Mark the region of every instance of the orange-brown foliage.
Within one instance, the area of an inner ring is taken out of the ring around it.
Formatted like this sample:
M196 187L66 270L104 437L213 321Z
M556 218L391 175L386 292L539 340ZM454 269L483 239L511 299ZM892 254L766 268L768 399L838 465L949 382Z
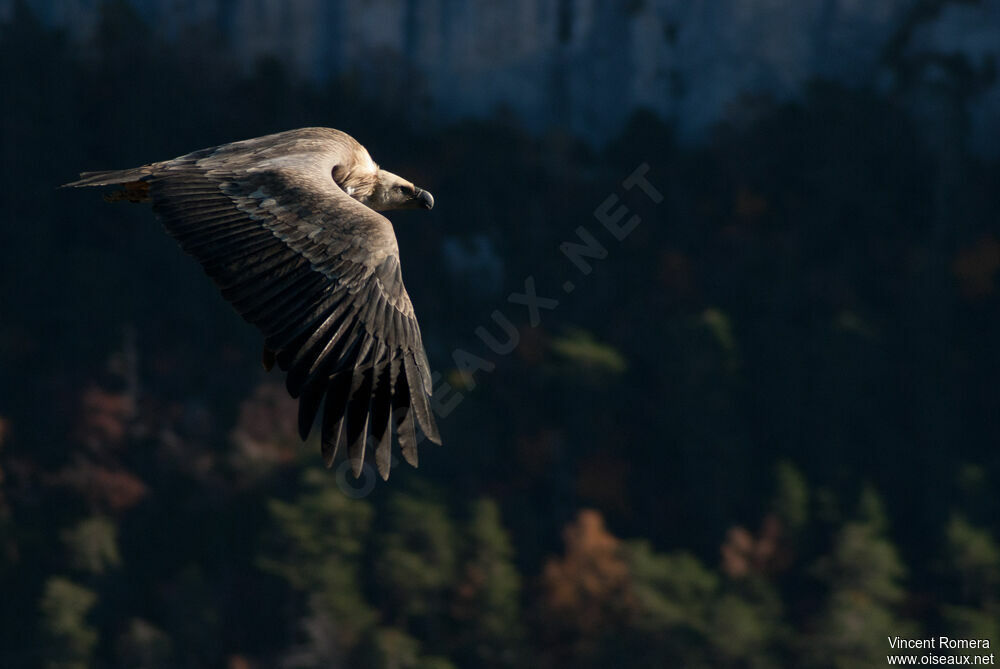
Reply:
M542 578L543 602L547 615L556 617L561 623L560 627L567 627L585 636L604 630L622 619L622 614L632 607L629 592L629 570L621 551L620 541L607 531L600 513L594 510L582 510L574 522L565 528L563 535L566 546L565 557L550 559L545 566Z
M81 460L57 473L52 480L54 484L69 487L83 496L91 505L106 508L112 511L123 511L135 505L147 494L148 488L138 477L124 470L97 465Z
M721 549L722 559L722 570L731 578L741 578L751 574L767 574L779 571L787 567L790 561L790 555L783 545L784 529L779 517L769 513L763 520L757 537L741 525L730 528Z

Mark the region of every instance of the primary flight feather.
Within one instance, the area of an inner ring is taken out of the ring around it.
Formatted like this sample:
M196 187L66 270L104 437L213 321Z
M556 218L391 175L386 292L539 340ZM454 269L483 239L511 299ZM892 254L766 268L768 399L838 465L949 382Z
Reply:
M401 278L398 247L391 223L379 211L434 207L430 193L375 165L365 148L346 133L329 128L305 128L200 150L171 160L120 171L87 172L67 186L119 185L123 188L105 199L150 203L167 230L203 267L235 309L264 334L263 363L268 370L276 362L287 374L287 390L299 400L298 427L305 440L322 405L321 434L323 460L330 467L338 451L346 451L356 477L362 470L368 432L372 435L376 468L383 478L389 477L392 424L405 460L416 467L418 427L432 442L441 443L430 405L431 376L415 314Z

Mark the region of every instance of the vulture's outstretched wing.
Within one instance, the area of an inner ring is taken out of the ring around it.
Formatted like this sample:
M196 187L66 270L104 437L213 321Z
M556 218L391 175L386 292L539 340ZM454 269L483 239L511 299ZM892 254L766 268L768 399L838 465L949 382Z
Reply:
M174 160L122 172L86 173L75 185L127 184L124 193L151 200L155 212L185 251L197 259L240 314L264 333L266 350L274 352L277 363L287 374L287 390L299 400L299 432L305 440L322 403L322 453L328 467L343 443L356 476L361 472L369 427L374 438L376 467L384 479L389 476L391 421L395 426L404 459L417 465L417 425L430 440L441 443L429 402L431 375L413 308L402 281L396 240L390 221L346 194L330 176L353 160L349 143L326 135L314 136L299 134L284 142L261 138L196 152Z

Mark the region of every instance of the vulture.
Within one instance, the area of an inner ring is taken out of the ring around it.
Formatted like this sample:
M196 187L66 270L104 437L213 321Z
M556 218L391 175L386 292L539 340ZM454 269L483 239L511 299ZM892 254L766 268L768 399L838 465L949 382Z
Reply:
M392 434L394 428L403 458L416 467L418 432L439 445L441 441L429 401L432 390L431 374L414 310L403 283L397 243L391 223L380 212L397 209L432 209L433 195L403 178L380 168L361 144L343 131L326 128L304 128L213 147L132 169L80 173L80 179L64 186L120 186L104 199L147 202L184 251L194 257L241 316L260 330L264 336L263 366L269 371L275 363L286 373L287 391L298 400L298 431L304 441L321 411L321 452L327 468L339 452L347 454L355 477L361 474L370 431L376 468L383 479L389 478Z

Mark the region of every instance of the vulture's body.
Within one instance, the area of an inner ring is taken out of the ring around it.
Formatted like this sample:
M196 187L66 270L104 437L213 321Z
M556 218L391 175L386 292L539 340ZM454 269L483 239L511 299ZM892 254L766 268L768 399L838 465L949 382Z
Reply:
M371 432L377 469L387 479L390 465L391 423L395 428L403 457L416 466L418 429L436 443L441 443L430 406L431 377L413 307L402 283L397 243L391 223L377 211L402 208L432 208L431 195L399 177L378 168L362 145L343 132L325 128L306 128L201 150L174 159L129 170L85 173L69 186L123 185L111 198L150 202L169 233L198 261L238 312L264 334L264 365L269 368L275 361L287 374L287 389L299 402L299 431L304 440L321 408L322 456L329 467L339 449L347 453L356 476L362 470L367 434Z

